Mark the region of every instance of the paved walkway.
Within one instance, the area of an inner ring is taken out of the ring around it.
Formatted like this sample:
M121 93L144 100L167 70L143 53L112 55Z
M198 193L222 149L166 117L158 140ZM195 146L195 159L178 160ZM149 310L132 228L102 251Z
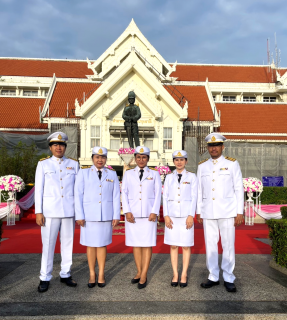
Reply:
M136 285L132 285L130 281L136 272L132 254L109 254L107 258L106 271L106 278L107 286L103 288L96 287L88 290L87 284L89 276L88 268L85 254L74 254L73 277L79 284L75 289L67 286L59 282L60 254L55 255L53 278L48 292L40 294L36 291L39 282L40 254L1 254L0 259L0 319L149 319L279 319L287 320L287 276L269 267L270 255L237 255L235 272L238 293L230 293L226 292L221 278L221 285L207 290L201 288L200 283L208 277L205 264L205 255L192 255L189 272L189 283L187 288L172 288L170 284L172 273L168 254L154 254L148 276L148 286L142 290L138 290Z

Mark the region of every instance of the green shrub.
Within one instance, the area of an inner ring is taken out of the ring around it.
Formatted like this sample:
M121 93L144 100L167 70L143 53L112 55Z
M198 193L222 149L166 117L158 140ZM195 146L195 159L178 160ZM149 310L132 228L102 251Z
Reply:
M285 206L286 207L281 207L280 209L282 217L282 219L287 219L287 207Z
M263 191L261 195L261 204L287 204L287 187L264 187Z
M277 219L272 219L265 222L268 224L269 228L269 237L272 241L272 250L271 254L272 254L276 263L283 267L287 268L287 219L283 219L275 220Z
M35 177L35 172L38 161L42 158L47 157L47 154L37 155L37 148L35 144L28 146L24 142L19 142L13 149L13 150L8 152L7 147L2 142L2 146L0 149L0 164L1 162L0 171L0 176L9 175L15 175L19 176L23 179L26 184L30 183L34 183Z

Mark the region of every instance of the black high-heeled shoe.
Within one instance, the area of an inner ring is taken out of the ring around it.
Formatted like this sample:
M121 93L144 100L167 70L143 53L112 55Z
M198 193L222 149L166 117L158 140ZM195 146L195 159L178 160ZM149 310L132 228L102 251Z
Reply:
M106 286L106 282L102 283L99 283L98 281L98 287L102 288ZM105 276L104 279L105 281Z
M96 282L94 283L88 283L88 288L92 288L96 286Z
M138 289L142 289L146 287L147 283L147 278L145 282L146 283L140 284L142 283L138 282Z
M171 286L173 287L177 287L179 282L177 281L175 282L171 281Z
M187 276L186 281L185 283L180 282L180 287L182 288L187 287L188 283L188 278Z

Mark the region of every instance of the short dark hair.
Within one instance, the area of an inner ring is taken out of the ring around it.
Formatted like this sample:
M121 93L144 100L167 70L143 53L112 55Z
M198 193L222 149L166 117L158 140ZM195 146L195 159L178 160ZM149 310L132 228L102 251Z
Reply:
M68 145L64 142L60 142L54 141L53 142L49 142L49 147L50 147L55 144L64 145L66 148L67 146Z

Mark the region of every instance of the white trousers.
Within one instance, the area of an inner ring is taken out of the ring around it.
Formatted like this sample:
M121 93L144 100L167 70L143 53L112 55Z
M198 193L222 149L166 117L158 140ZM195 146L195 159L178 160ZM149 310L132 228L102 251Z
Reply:
M71 218L45 218L45 226L41 227L42 247L42 255L40 275L40 280L45 281L49 281L52 279L53 263L54 254L57 237L60 231L61 253L61 265L60 278L66 278L70 277L72 263L73 241L74 237L75 221L74 217Z
M223 248L222 261L221 267L223 271L223 277L224 281L228 282L233 283L235 279L233 272L235 265L235 235L234 218L229 218L225 219L203 219L204 232L206 251L206 260L207 268L209 271L209 275L208 279L212 281L219 281L219 271L220 271L218 263L218 247L219 235L220 233L222 248Z

